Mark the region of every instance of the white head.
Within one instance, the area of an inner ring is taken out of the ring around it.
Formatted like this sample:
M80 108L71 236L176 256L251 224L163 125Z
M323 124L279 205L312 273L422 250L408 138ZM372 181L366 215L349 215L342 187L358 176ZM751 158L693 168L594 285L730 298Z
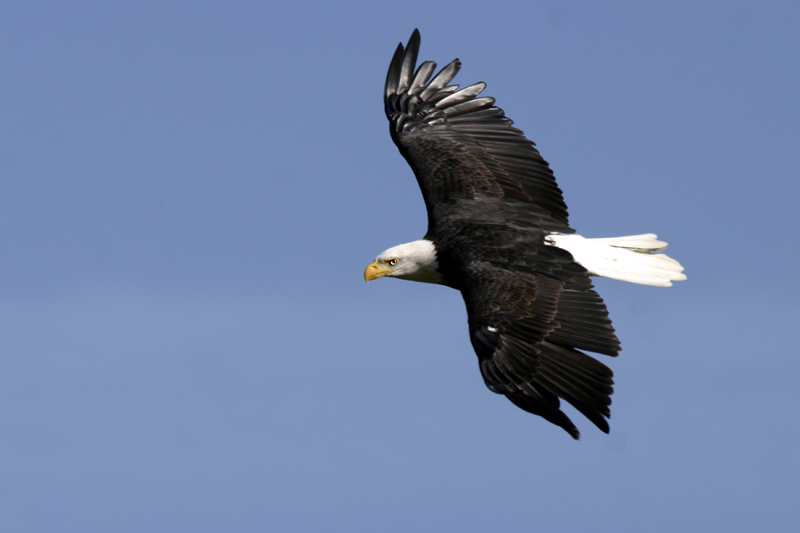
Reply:
M428 240L422 239L414 242L399 245L386 250L379 255L365 270L364 277L367 282L376 278L385 276L430 283L443 283L443 279L438 270L438 262L435 248L432 242Z

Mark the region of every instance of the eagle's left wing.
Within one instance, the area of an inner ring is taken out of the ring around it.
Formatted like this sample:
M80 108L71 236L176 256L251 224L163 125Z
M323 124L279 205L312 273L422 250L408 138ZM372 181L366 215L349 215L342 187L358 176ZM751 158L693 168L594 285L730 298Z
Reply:
M508 397L517 406L562 427L576 439L579 435L577 428L560 409L560 398L570 403L604 432L608 432L610 396L613 392L613 373L608 367L578 350L583 349L615 356L620 347L602 300L592 289L591 282L581 267L573 262L567 253L546 245L528 243L524 261L506 252L502 261L489 261L483 253L471 253L464 249L463 262L464 285L460 287L468 311L470 338L478 357L481 372L488 389Z

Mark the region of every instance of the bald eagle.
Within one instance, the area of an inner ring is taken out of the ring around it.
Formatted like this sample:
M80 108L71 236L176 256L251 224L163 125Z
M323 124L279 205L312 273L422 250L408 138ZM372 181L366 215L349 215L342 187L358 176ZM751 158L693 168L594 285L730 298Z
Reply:
M415 29L406 47L398 45L386 77L384 101L392 138L416 176L427 209L428 229L423 239L387 249L364 269L366 282L383 276L445 285L461 292L467 309L469 333L486 386L525 411L538 415L579 439L579 430L560 408L560 398L569 403L607 434L614 374L607 366L581 351L616 356L621 348L602 299L593 289L589 276L599 276L648 285L670 286L672 281L685 279L680 263L660 253L668 245L651 234L612 238L590 239L577 235L569 225L566 204L549 166L534 146L489 96L478 97L486 85L480 82L461 89L449 84L462 66L456 58L431 78L437 64L428 60L416 67L421 35Z

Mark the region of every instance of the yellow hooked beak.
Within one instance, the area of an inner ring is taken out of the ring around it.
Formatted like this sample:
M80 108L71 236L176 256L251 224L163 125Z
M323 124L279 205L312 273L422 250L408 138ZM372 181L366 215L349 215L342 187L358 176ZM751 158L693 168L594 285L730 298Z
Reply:
M372 280L386 275L394 271L393 269L380 266L377 262L373 261L366 268L364 272L364 278L367 283Z

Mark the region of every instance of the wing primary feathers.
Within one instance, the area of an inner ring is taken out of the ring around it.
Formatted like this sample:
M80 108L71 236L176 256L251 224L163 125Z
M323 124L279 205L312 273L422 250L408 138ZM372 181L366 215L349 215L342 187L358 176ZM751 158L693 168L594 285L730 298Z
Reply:
M485 89L485 83L480 82L466 87L437 102L437 108L445 108L448 106L453 106L473 99L481 92Z
M410 38L406 47L401 69L397 91L399 93L407 92L411 85L411 80L416 64L420 43L420 33L416 28Z
M423 100L427 100L438 91L445 88L447 85L459 71L462 63L456 58L438 72L420 95Z
M385 85L384 98L387 102L392 97L397 95L398 91L398 87L404 54L404 48L401 42L397 48L390 64Z
M409 94L418 94L423 89L431 74L436 67L436 63L432 61L425 61L420 65L415 74L409 90Z
M512 394L505 394L507 398L518 407L528 412L542 417L546 420L556 425L561 427L571 435L575 440L579 440L580 436L580 432L574 424L565 413L559 409L560 403L557 396L549 392L545 395L541 394L537 397L532 396L521 393L514 393Z

